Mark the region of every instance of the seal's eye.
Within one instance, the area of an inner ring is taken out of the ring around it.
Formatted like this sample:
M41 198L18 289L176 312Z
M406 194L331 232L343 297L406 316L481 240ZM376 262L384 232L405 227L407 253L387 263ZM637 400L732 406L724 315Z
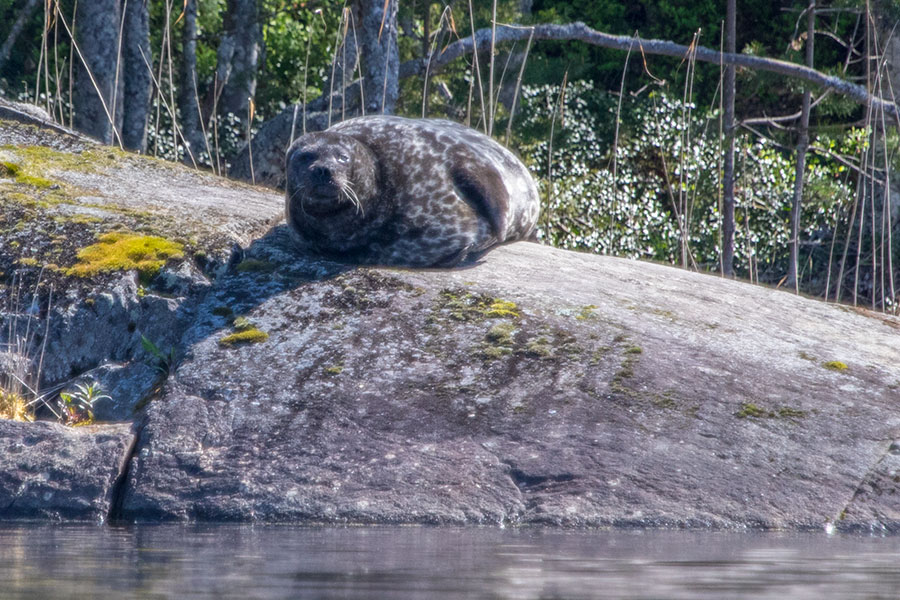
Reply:
M303 163L311 162L315 158L315 154L311 152L306 151L302 151L297 154L294 158L296 160Z
M348 154L344 153L338 153L336 157L337 162L341 163L345 163L349 162L350 158Z

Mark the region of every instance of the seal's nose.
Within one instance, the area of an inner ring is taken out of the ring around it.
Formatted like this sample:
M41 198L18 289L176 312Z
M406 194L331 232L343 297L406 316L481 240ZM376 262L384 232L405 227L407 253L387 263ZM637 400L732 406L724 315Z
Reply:
M312 180L316 183L329 183L332 179L332 172L328 167L324 166L314 166L311 170L311 176Z

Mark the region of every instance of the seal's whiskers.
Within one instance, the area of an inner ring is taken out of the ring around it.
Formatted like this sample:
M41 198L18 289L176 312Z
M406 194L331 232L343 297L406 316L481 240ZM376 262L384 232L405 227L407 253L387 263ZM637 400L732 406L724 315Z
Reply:
M299 205L300 209L304 216L309 216L305 209L303 201L304 200L303 189L298 187L292 192L290 200L293 205L295 199L299 196Z
M356 209L357 214L364 215L364 210L358 196L348 181L343 186L341 190L342 196L344 196L352 202Z

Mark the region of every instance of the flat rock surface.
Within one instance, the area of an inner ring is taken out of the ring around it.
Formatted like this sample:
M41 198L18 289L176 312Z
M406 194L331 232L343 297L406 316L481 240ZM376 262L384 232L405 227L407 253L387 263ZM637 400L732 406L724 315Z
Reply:
M123 505L125 519L308 520L319 522L365 522L752 527L898 527L900 500L892 466L900 425L897 409L900 362L897 320L742 283L651 264L561 251L525 242L495 249L473 268L445 271L350 269L293 257L282 227L255 243L248 253L268 269L223 278L198 309L198 318L184 339L189 355L148 413ZM269 336L261 343L232 346L221 344L238 314Z

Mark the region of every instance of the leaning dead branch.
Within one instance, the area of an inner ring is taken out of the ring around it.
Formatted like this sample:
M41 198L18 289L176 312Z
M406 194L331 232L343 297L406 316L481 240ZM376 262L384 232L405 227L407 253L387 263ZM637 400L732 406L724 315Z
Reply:
M725 53L721 55L718 51L697 45L693 59L703 62L731 65L775 73L810 82L848 97L861 104L883 111L900 122L900 111L895 103L869 93L864 87L805 66L781 60L735 53ZM497 24L495 39L497 44L529 39L533 32L533 39L562 41L575 40L602 47L626 51L638 40L632 36L613 35L597 31L580 22L561 25L547 24L530 27ZM459 57L471 53L475 44L480 48L490 48L491 28L484 28L476 32L474 36L461 39L449 45L432 58L430 69L434 72ZM644 53L682 58L688 54L690 47L663 40L639 40ZM405 62L400 67L400 78L423 74L426 67L426 59L419 58Z

